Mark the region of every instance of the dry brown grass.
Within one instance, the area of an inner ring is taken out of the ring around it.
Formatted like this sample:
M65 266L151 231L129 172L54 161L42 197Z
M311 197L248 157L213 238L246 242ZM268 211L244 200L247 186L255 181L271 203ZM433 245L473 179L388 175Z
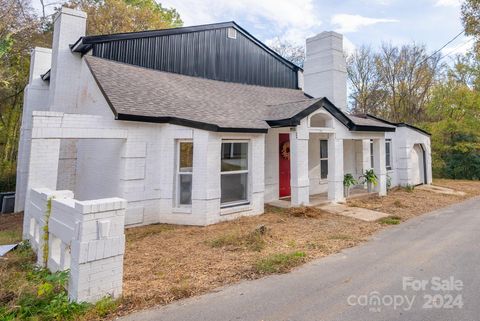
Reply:
M474 196L480 195L480 181L453 180L439 179L433 182L434 185L446 187L467 193L465 196L439 194L423 190L414 189L412 193L402 188L395 188L389 192L388 197L373 197L361 199L356 199L348 201L348 206L360 207L379 211L397 216L403 220L453 204Z
M283 262L281 254L287 256L292 253L306 253L306 258L285 261L285 268L277 266L271 270L286 272L298 263L335 253L345 248L354 246L363 241L380 228L380 224L363 222L350 218L330 214L314 208L283 210L267 207L266 214L255 217L246 217L233 221L206 227L192 227L165 225L164 224L128 229L124 271L124 301L121 307L122 313L158 304L165 304L174 300L206 292L220 286L233 283L241 280L261 277L268 269L258 269L259 265L265 264L265 259L271 259ZM259 226L264 226L266 230L264 234L258 235Z

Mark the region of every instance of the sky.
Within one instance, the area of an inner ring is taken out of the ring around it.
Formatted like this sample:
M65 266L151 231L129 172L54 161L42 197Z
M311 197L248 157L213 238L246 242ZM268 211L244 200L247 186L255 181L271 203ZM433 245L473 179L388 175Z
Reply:
M234 21L262 41L268 44L277 37L298 44L304 44L305 38L327 30L333 30L344 34L344 46L348 53L360 45L379 46L383 41L397 45L414 42L426 45L428 50L433 52L441 47L461 31L460 10L461 0L299 0L161 0L162 6L176 8L184 22L185 26L228 21ZM461 36L440 52L447 59L458 52L464 52L473 44L471 39Z
M358 46L368 45L374 48L384 42L400 45L413 42L426 45L430 52L438 50L462 30L460 15L461 0L292 0L157 0L165 7L172 7L177 9L186 26L229 21L233 20L256 37L269 45L276 37L303 46L306 38L324 31L333 30L344 34L344 48L349 54ZM447 62L452 59L455 53L464 53L472 46L473 40L462 35L442 50L441 54ZM32 0L34 8L40 10L40 0ZM43 0L47 3L58 3L58 0Z

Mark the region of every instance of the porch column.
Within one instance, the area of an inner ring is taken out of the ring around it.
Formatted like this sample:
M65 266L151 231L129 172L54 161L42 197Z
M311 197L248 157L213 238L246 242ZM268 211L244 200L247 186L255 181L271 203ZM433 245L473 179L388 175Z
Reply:
M386 174L387 176L386 170L385 147L385 138L381 137L383 138L373 140L374 167L374 171L378 178L378 184L375 188L375 191L379 193L380 196L384 196L387 194L386 179Z
M291 173L291 205L294 206L309 205L309 187L308 164L308 144L309 134L307 124L302 120L301 124L296 127L295 130L290 132L290 151Z
M341 202L345 200L344 195L343 183L344 173L343 140L336 138L335 134L330 134L328 141L328 200L336 202Z

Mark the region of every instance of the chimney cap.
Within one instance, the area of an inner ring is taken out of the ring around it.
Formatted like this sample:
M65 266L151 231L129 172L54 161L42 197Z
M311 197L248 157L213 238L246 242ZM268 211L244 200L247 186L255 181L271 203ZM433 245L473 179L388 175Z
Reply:
M54 21L58 19L62 14L65 14L77 17L86 19L87 17L87 16L86 12L79 10L66 7L62 6L60 10L55 14Z
M343 35L337 32L333 31L324 31L314 36L310 37L306 39L307 42L311 41L318 40L326 38L335 37L339 39L343 39Z

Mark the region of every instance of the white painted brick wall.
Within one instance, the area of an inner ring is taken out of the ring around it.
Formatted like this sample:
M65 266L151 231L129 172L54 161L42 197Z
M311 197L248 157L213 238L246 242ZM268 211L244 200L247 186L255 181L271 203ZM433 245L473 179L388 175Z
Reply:
M29 192L29 197L27 201L28 213L24 218L27 229L34 231L26 236L30 241L38 257L38 264L44 267L43 248L43 237L45 221L49 199L52 205L48 222L49 242L47 264L47 268L53 272L70 269L68 292L71 299L80 302L95 302L106 296L117 298L122 294L123 260L125 246L124 225L126 201L119 198L113 198L84 201L74 200L72 191L53 191L49 189L34 189Z

